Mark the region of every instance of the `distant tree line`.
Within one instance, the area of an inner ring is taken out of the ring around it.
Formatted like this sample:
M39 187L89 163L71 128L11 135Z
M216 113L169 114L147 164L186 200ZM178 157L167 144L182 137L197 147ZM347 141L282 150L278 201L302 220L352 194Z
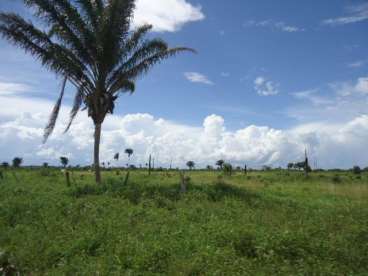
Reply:
M215 166L207 165L204 170L213 171L217 170L222 172L226 175L231 175L235 171L239 172L241 171L245 173L255 169L249 169L245 163L243 167L239 166L235 167L231 164L222 159L213 162ZM150 154L148 162L145 167L141 165L137 166L129 163L134 150L130 148L124 149L124 152L128 158L128 162L125 167L115 167L115 169L127 169L133 170L142 169L148 169L149 173L154 170L158 171L171 170L179 170L179 168L172 168L172 164L170 164L170 169L161 167L154 168L154 159ZM289 162L287 165L287 170L303 171L306 173L313 171L309 164L307 156L306 156L305 160L300 162ZM10 166L9 162L2 162L1 166L4 170L11 167L18 168L23 164L23 158L19 157L14 157ZM368 167L362 169L358 166L355 166L348 170L355 174L359 174L363 172L368 172ZM65 156L61 156L59 159L62 168L66 169L69 164L69 158ZM190 160L185 163L189 170L203 170L200 168L197 169L194 161ZM77 165L73 168L85 170L94 170L94 165L84 166ZM103 169L114 169L110 167L111 163L110 161L106 162L102 162ZM264 165L260 170L267 171L275 170L270 166ZM112 159L118 162L120 157L120 153L115 153ZM49 163L45 162L42 165L43 168L49 168ZM348 171L341 169L328 169L327 171ZM326 171L321 169L317 169L315 171ZM281 170L283 169L280 167L274 169Z

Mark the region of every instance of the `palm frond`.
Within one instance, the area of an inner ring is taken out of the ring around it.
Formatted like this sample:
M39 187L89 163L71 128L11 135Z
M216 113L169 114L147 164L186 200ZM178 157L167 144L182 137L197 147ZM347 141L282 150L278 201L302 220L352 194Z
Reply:
M87 64L93 65L93 60L90 55L96 54L92 45L95 45L91 31L87 27L76 9L66 0L24 0L25 4L35 10L35 15L54 29L54 34L78 56Z
M112 85L108 88L110 93L115 93L115 91L119 90L119 84L125 79L130 80L135 79L139 76L148 72L148 70L161 61L166 59L179 53L184 51L188 51L196 54L196 51L190 48L182 47L178 47L176 48L168 49L168 50L157 53L142 60L137 64L133 67L125 71L123 67L120 72L116 72L115 77L111 81Z
M93 84L90 79L86 74L87 70L83 62L78 59L78 57L65 47L52 42L47 33L39 30L31 23L26 21L16 14L10 14L0 13L0 33L3 37L24 49L25 51L30 53L41 60L42 64L55 73L69 76L70 81L81 84L87 83L91 91L93 88Z
M94 30L91 25L87 24L88 21L85 21L80 13L77 8L72 5L70 0L52 0L56 2L56 6L59 11L63 16L63 18L69 27L77 36L81 41L84 48L83 54L89 64L93 65L93 59L91 56L96 56L96 49L92 46L96 45L95 35L93 33Z
M44 136L43 143L46 143L47 140L52 133L55 127L56 122L58 117L62 101L64 95L67 78L65 77L63 81L61 91L58 99L53 109L51 114L47 125L45 128L44 132Z
M134 31L129 38L125 43L124 47L122 47L122 50L126 51L126 53L130 53L137 48L147 33L151 30L153 26L151 25L146 24L146 25L141 26Z
M102 10L98 8L96 1L86 0L76 0L77 5L79 6L81 11L84 15L85 20L86 20L90 23L93 28L94 32L97 32L98 28L99 20L102 14Z
M108 72L114 68L119 59L120 52L121 46L129 33L129 29L133 13L135 6L135 0L127 0L123 1L119 0L109 0L105 10L103 24L99 38L101 41L102 50L99 55L99 62L100 66L103 65L100 71L104 72Z
M165 51L162 51L146 58L140 61L141 62L129 70L125 72L126 77L130 79L134 79L140 75L145 73L156 64L168 58L176 55L181 52L190 52L195 53L197 52L193 49L185 47L179 47L175 48L172 48Z
M126 69L134 67L137 64L142 60L150 56L167 51L168 50L168 46L166 42L161 39L153 39L142 43L139 48L134 50L131 56L124 63L120 65L120 69Z
M78 113L83 102L84 94L83 89L82 87L77 90L77 91L74 98L73 106L70 112L70 117L69 122L64 132L65 134L69 130L75 118Z
M163 40L159 39L153 39L148 41L147 41L142 44L139 49L134 50L132 56L131 56L113 71L110 75L108 81L108 85L110 85L116 78L121 72L130 70L136 66L141 62L148 57L152 56L159 53L162 53L168 50L168 46Z
M93 3L94 3L99 14L101 14L103 11L105 6L104 4L104 0L94 0Z
M130 92L131 95L132 94L135 92L135 84L132 80L126 79L121 79L120 82L116 83L115 87L116 87L115 91L112 93L123 92L121 93Z

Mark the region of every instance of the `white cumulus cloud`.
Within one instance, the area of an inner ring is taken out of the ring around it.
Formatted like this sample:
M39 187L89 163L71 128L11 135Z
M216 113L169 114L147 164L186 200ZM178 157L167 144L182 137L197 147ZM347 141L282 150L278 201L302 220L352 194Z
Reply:
M0 95L10 95L22 93L30 90L30 89L27 85L19 83L5 82L1 82L0 80Z
M357 94L364 94L362 95L368 94L368 77L361 77L356 80L357 81L352 82L346 81L347 82L342 82L331 84L332 88L335 89L340 96L347 96Z
M327 98L323 97L319 95L318 94L319 91L317 89L313 90L309 90L293 93L292 94L293 97L300 100L306 100L310 101L313 105L317 106L329 104L333 103L333 101Z
M321 87L291 94L294 98L300 100L300 104L292 105L287 107L288 116L304 122L317 121L340 122L344 122L352 120L362 114L368 114L368 78L363 76L354 80L344 81L332 83Z
M208 85L212 85L214 84L210 79L209 81L208 77L200 73L196 72L188 72L184 73L185 78L191 82L196 83L200 83Z
M204 118L203 124L198 126L184 125L160 118L156 118L149 114L129 114L124 116L114 115L108 117L104 124L101 148L101 160L117 165L126 165L127 159L123 151L128 147L134 149L134 153L131 163L138 165L145 165L150 154L154 155L158 166L168 166L172 160L174 167L185 167L185 163L189 160L195 161L199 168L214 164L220 158L237 165L247 164L251 167L260 167L266 164L274 166L285 166L288 162L302 160L305 148L307 146L312 163L315 159L319 166L328 168L339 167L344 167L348 168L354 165L366 166L368 162L368 155L362 154L368 146L368 116L364 115L357 116L347 122L331 124L322 122L310 124L303 124L291 129L275 129L270 127L251 125L240 129L228 130L224 118L214 114ZM72 164L91 164L92 160L93 138L93 125L84 112L79 115L75 123L67 134L62 133L68 118L69 107L64 107L55 132L46 145L41 144L44 126L46 122L53 103L32 98L0 96L2 104L23 107L17 113L7 110L0 112L0 151L1 161L9 161L15 156L20 156L24 158L26 164L41 164L46 161L52 164L58 164L60 156L64 155L69 157ZM120 152L121 159L117 164L112 161L116 152Z
M203 20L206 16L202 13L200 5L195 6L185 0L138 0L136 3L136 9L133 20L133 25L136 27L140 26L144 24L153 24L153 30L159 32L174 32L180 30L186 23L198 21Z
M346 9L347 11L347 15L335 18L333 18L327 19L323 21L323 24L327 25L336 26L350 24L360 22L367 20L368 20L368 3L363 3L363 4L351 6Z
M250 20L243 25L246 27L259 27L266 28L279 31L291 33L300 32L304 31L304 29L296 26L290 25L282 21L266 20L260 21Z
M359 78L355 88L356 88L357 91L364 94L368 94L368 77L363 77L365 78Z
M270 96L277 95L279 92L278 88L278 84L275 83L266 79L265 77L259 76L254 81L254 88L259 95L264 96Z

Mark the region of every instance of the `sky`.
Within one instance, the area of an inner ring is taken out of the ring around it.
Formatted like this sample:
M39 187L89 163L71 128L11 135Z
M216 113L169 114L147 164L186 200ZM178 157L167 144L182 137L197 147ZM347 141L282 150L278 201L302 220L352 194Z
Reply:
M242 0L222 1L200 0L137 0L137 6L132 23L133 28L145 23L154 24L152 36L164 38L172 46L187 46L197 50L197 54L185 53L164 62L137 81L136 92L132 95L121 95L114 115L108 117L104 123L101 151L101 160L123 166L128 159L123 153L125 148L132 148L134 152L131 163L145 165L150 154L154 155L159 166L183 167L188 160L193 160L200 167L213 164L220 158L235 165L258 168L264 165L285 167L288 162L302 161L306 148L313 167L324 168L349 168L355 165L368 167L368 156L365 152L368 146L368 35L368 1L350 0L299 0ZM61 86L61 80L40 66L39 62L0 38L0 161L10 161L15 156L22 156L26 165L43 163L58 164L60 156L68 156L72 164L92 164L93 126L86 114L81 113L69 133L63 135L74 91L69 85L55 133L46 144L42 144L43 129ZM15 12L32 19L30 12L19 0L1 0L0 10ZM115 152L120 152L122 157L118 163L112 161Z

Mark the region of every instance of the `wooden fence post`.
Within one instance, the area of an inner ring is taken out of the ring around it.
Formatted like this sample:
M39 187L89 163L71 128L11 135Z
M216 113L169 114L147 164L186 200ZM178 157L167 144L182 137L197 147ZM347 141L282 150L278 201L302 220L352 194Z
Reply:
M65 172L66 182L66 183L69 188L71 184L70 181L70 175L69 171L67 171Z

